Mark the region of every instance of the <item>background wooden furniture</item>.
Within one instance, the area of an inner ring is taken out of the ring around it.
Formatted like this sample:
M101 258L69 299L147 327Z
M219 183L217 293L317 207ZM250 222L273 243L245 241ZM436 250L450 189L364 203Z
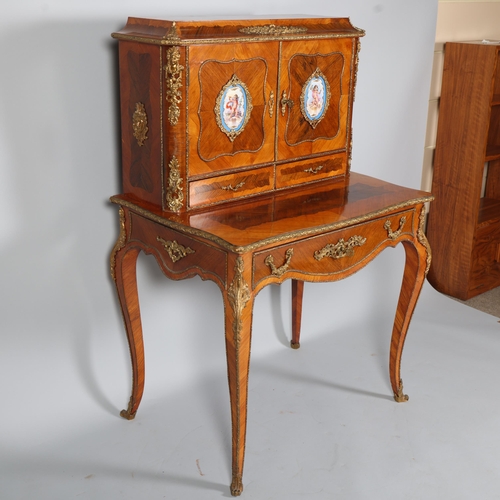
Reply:
M434 261L428 279L437 290L460 299L465 300L500 285L500 80L499 45L476 42L446 43L432 189L435 199L429 213L427 235L434 252ZM487 177L483 179L484 166L487 161Z
M433 198L428 193L401 187L350 172L351 122L359 44L363 32L353 27L347 19L308 19L195 23L130 19L125 29L113 35L120 40L123 194L111 198L120 208L120 235L111 256L111 269L121 304L130 347L133 371L132 392L128 408L120 414L127 419L134 419L143 394L145 373L143 340L136 277L136 259L141 250L154 256L165 275L175 281L195 276L212 280L220 287L224 301L226 346L232 423L232 495L242 494L252 316L255 296L265 286L293 279L293 318L292 347L299 348L303 282L337 281L359 271L384 249L402 243L406 252L406 262L390 347L389 374L396 401L406 401L400 375L401 356L408 326L430 263L430 249L423 231L425 203Z

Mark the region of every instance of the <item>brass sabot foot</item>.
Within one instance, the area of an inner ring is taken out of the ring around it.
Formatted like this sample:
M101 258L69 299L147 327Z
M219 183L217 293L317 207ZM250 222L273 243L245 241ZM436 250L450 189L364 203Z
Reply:
M120 416L128 420L132 420L135 418L136 414L137 413L130 413L130 411L128 410L123 410L120 412Z
M231 495L234 496L240 496L243 490L242 476L240 475L235 475L233 478L230 489L231 489Z
M394 397L395 401L399 403L408 401L409 400L409 396L403 393L403 384L401 380L400 382L398 392L394 394Z
M299 349L300 347L300 342L295 343L293 342L290 343L292 349Z

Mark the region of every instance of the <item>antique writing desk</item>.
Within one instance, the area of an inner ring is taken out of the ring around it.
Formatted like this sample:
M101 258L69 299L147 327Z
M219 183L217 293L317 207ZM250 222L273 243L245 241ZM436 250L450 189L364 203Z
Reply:
M303 283L336 281L357 272L384 249L402 243L406 252L406 262L390 347L389 371L395 401L406 401L400 377L400 364L405 335L431 260L431 252L423 231L425 215L424 204L433 198L427 193L397 186L350 171L351 153L351 124L360 37L365 33L351 25L348 19L285 19L242 21L176 22L130 18L124 30L112 35L119 40L123 194L111 198L120 208L120 234L111 256L111 267L123 313L130 347L133 370L132 396L123 417L134 419L144 390L144 353L136 276L136 259L141 250L154 256L164 274L174 280L197 276L215 281L221 290L224 304L226 346L232 425L232 495L241 494L247 415L247 396L253 303L262 287L292 279L292 348L299 348Z

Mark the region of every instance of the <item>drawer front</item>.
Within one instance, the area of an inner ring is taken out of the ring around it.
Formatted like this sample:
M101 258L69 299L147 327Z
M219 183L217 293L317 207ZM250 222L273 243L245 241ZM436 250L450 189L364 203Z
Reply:
M402 236L412 234L414 211L411 210L378 219L297 242L258 252L254 255L253 266L253 283L255 288L261 280L271 277L280 278L288 273L314 274L316 278L322 275L327 276L344 273L369 261L385 246L396 243Z
M496 224L479 229L476 235L472 254L471 277L469 291L469 296L473 296L500 285L500 229Z
M184 275L191 270L196 274L195 270L199 270L204 278L210 278L224 286L226 282L226 256L225 252L178 232L165 227L159 224L132 213L131 218L131 226L130 241L135 241L143 243L153 250L162 268L172 275Z
M276 186L278 189L312 182L344 174L346 170L346 153L325 158L291 163L278 166L276 174Z
M274 166L261 169L225 175L198 181L189 182L190 206L194 207L222 202L246 197L270 191L274 188Z

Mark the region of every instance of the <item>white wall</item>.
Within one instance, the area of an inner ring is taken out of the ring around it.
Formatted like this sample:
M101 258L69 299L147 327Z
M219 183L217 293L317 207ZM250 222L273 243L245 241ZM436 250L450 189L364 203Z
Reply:
M368 34L362 41L354 117L353 170L412 187L419 188L434 43L437 0L318 0L306 3L298 0L256 0L229 4L223 0L170 2L115 0L109 1L17 0L0 4L0 253L1 333L0 370L4 406L1 419L0 441L20 448L23 440L42 444L52 433L78 426L105 412L115 416L128 400L130 375L128 352L107 259L117 236L117 209L106 201L119 191L119 139L118 135L116 45L108 34L124 25L128 15L171 18L189 16L305 14L336 17L347 16ZM196 279L174 283L165 280L151 259L143 257L139 263L139 280L146 340L147 380L144 404L205 371L225 369L221 297L216 285ZM403 265L402 248L385 251L372 265L343 283L306 285L304 307L304 336L315 336L341 328L357 329L362 322L379 320L389 328L392 323ZM282 348L289 331L289 282L280 288L268 286L257 299L254 318L254 356L262 356ZM390 331L383 331L381 337L388 347ZM13 431L23 425L23 438Z

